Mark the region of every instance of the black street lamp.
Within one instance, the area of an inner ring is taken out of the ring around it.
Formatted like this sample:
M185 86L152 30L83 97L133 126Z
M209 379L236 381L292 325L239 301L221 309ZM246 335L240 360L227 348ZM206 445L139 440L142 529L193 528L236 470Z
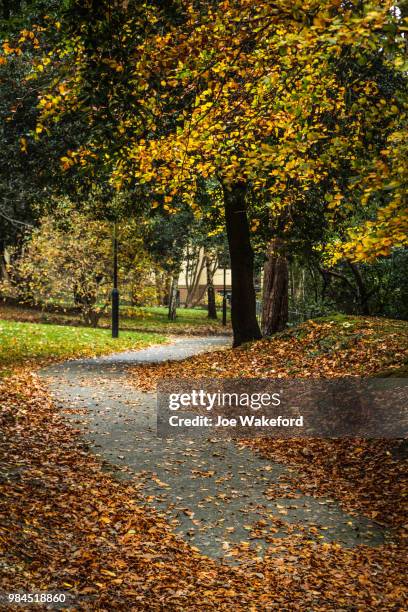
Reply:
M223 247L219 252L218 257L219 267L223 269L223 289L222 312L222 325L225 326L227 325L227 301L226 278L226 272L230 265L229 255L228 251L228 247L225 243Z
M226 286L226 268L224 264L223 273L223 290L222 311L222 325L226 327L227 321L227 307Z
M117 229L116 221L114 224L113 249L113 288L111 296L112 314L112 338L119 338L119 301L118 278L118 252Z

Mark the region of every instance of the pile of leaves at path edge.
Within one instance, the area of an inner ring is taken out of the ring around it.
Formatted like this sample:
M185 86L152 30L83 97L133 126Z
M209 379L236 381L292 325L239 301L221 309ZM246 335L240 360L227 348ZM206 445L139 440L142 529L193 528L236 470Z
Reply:
M129 369L130 377L134 384L143 390L153 390L160 379L245 377L252 378L320 377L329 378L354 375L367 376L379 375L386 376L400 370L402 376L407 376L408 342L408 322L374 318L340 317L333 320L310 321L270 338L249 344L237 349L222 350L200 355L178 362L147 365ZM242 442L263 456L296 467L300 477L296 484L304 493L317 496L333 495L343 508L351 513L360 512L379 523L399 529L399 537L407 537L407 461L401 458L400 450L404 445L397 441L352 439L284 440L268 438L257 438ZM283 482L280 494L283 498L288 483Z
M35 375L22 371L2 382L0 389L2 440L0 514L0 587L3 592L65 591L72 594L75 610L205 611L316 610L390 610L403 609L403 570L406 551L392 544L373 549L363 546L345 550L338 545L313 541L307 533L271 543L271 550L264 559L250 558L239 567L229 567L209 559L174 536L162 516L145 506L135 484L119 482L104 471L96 458L84 449L77 432L65 424Z

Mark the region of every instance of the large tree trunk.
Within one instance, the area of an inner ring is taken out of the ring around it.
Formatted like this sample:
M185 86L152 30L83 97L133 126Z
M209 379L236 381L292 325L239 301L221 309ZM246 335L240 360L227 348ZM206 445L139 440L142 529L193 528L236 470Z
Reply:
M210 258L206 255L206 263L207 285L207 300L208 314L208 318L213 320L217 319L217 313L215 297L215 292L213 280L214 273L211 267L211 263Z
M272 239L269 245L268 252L268 257L264 267L263 301L262 314L262 330L263 334L268 336L285 329L288 319L288 282L289 280L287 259L283 251L283 246L281 241L277 239Z
M262 338L256 316L256 301L253 277L254 273L253 263L254 259L253 251L250 242L250 235L245 203L245 198L247 189L245 183L236 183L229 187L223 185L226 226L230 253L232 285L231 310L231 319L233 331L233 346L236 347L245 342Z
M179 273L174 274L172 279L171 286L169 294L168 317L169 320L174 321L176 318L177 303L178 287L178 279Z
M170 298L171 287L172 281L172 277L171 273L167 273L165 277L165 281L164 286L165 284L163 305L165 306L169 306Z

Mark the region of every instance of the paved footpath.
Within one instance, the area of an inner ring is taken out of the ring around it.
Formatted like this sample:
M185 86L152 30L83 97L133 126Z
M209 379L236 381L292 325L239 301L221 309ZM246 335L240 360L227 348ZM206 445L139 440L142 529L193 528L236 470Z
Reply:
M290 531L296 534L297 526L310 532L310 537L347 546L381 544L387 536L376 524L363 517L352 516L341 510L333 499L308 497L293 489L283 497L268 494L268 489L296 475L293 469L261 458L251 451L226 440L197 439L193 440L179 439L163 440L156 437L156 394L138 391L127 382L127 369L130 365L183 359L198 353L227 346L229 339L222 337L200 338L178 338L171 343L94 359L71 361L44 369L41 373L68 420L82 431L89 448L120 478L134 478L140 485L147 502L166 515L179 535L206 555L234 562L235 556L231 556L234 547L243 542L262 553L271 537L285 539ZM255 535L250 529L256 522L259 527Z

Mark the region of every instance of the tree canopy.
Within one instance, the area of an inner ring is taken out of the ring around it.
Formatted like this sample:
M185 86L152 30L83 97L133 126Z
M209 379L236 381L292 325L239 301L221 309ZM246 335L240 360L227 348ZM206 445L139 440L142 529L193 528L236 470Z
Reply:
M151 204L175 212L180 197L197 208L196 192L198 181L214 176L224 184L245 181L261 194L274 215L300 199L307 203L307 194L314 185L323 183L328 210L348 215L358 199L359 223L332 241L333 258L368 259L389 253L392 247L406 244L407 218L403 194L406 184L406 167L400 162L406 152L406 86L403 55L405 48L401 11L395 11L391 2L343 3L337 0L269 3L247 0L216 2L179 2L170 13L158 5L124 4L112 11L103 2L93 16L93 22L88 13L67 39L66 31L53 51L36 68L41 71L51 64L58 74L40 100L41 113L36 132L50 131L52 123L69 114L85 115L90 128L81 147L67 150L60 160L64 169L88 167L93 174L101 163L116 189L132 186L150 199ZM378 73L400 76L387 93L378 78ZM349 171L347 181L340 180L345 168Z
M331 265L344 259L353 262L372 261L408 244L406 190L406 76L406 9L388 0L359 2L332 0L298 2L245 0L156 2L103 2L68 1L58 12L54 8L4 41L1 62L4 69L17 60L25 62L24 80L37 90L34 124L19 140L20 154L27 157L39 147L52 147L51 160L58 159L60 168L59 182L79 195L101 189L109 201L114 191L129 193L134 212L149 209L177 215L182 226L186 204L197 217L205 215L201 193L209 188L213 196L212 215L215 223L225 217L233 266L245 266L248 291L253 273L252 243L264 239L265 227L285 233L312 226L317 215L325 219L320 232L311 232L310 244ZM253 295L244 309L253 313L246 338L258 336ZM239 232L231 223L242 213ZM235 294L241 302L243 297L236 283ZM232 278L242 278L242 268ZM295 229L294 220L303 220Z

